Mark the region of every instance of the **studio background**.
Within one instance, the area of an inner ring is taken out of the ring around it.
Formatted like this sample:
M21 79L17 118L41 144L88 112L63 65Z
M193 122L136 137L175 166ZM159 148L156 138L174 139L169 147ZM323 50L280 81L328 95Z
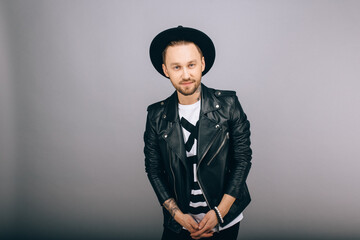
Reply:
M214 68L203 78L203 83L210 87L235 90L251 123L253 158L253 166L247 181L253 201L244 213L245 217L241 224L239 239L360 239L360 190L359 186L360 134L360 24L360 1L305 1L256 0L252 1L158 1L32 0L1 0L0 5L0 225L0 236L27 239L158 239L162 231L162 218L161 209L144 172L143 137L147 106L170 95L174 90L169 81L158 74L152 66L148 54L149 45L154 36L164 29L181 25L197 28L208 34L214 42L217 52Z

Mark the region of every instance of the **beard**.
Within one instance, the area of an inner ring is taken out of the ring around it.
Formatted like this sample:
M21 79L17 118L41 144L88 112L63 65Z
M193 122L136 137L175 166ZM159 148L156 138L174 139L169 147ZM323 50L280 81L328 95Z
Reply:
M176 90L181 93L181 94L185 96L189 96L195 93L198 88L200 84L200 82L197 84L195 80L188 80L186 81L182 81L177 87L176 85ZM196 84L194 85L188 86L184 86L180 85L184 82L191 82Z

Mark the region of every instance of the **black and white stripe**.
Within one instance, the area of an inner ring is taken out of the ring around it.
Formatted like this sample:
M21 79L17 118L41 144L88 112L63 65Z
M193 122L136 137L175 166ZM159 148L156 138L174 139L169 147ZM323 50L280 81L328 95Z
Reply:
M189 164L191 164L193 170L191 175L191 179L190 179L192 187L190 195L189 212L197 221L201 221L203 217L208 211L209 209L202 191L199 185L196 172L198 160L196 155L188 157ZM183 128L190 133L190 134L185 144L185 148L188 154L193 147L197 139L198 135L198 121L195 126L188 121L183 117L182 117L180 121Z
M195 215L203 214L207 212L209 210L205 199L202 191L197 180L196 172L197 162L197 156L193 156L188 158L188 160L192 162L193 171L192 178L192 189L190 194L189 213Z

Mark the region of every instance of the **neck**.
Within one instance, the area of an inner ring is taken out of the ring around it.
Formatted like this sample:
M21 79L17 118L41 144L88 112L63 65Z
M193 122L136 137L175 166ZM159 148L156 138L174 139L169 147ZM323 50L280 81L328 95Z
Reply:
M201 86L199 86L197 90L191 95L186 96L182 94L178 91L177 90L178 99L179 103L183 105L188 105L193 104L200 100L201 96Z
M196 93L196 92L193 94L188 96L182 95L182 94L178 92L178 100L180 104L184 105L188 105L193 104L200 100L200 93Z

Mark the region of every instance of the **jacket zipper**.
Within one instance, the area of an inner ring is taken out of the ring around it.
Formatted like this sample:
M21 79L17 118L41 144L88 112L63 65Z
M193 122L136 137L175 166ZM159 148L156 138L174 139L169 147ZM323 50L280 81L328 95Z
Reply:
M201 162L214 142L215 140L218 136L221 131L219 131L216 136L213 140L211 144L209 144L208 148L207 148L202 157L199 161L198 165L197 166L196 172L199 185L200 188L202 192L206 202L209 209L211 210L211 206L210 206L209 202L206 197L205 192L204 192L201 184L198 177L198 170L201 163Z
M229 132L227 132L225 137L220 146L216 152L213 156L209 161L207 164L208 167L210 164L220 151L224 145L226 140L229 138Z

